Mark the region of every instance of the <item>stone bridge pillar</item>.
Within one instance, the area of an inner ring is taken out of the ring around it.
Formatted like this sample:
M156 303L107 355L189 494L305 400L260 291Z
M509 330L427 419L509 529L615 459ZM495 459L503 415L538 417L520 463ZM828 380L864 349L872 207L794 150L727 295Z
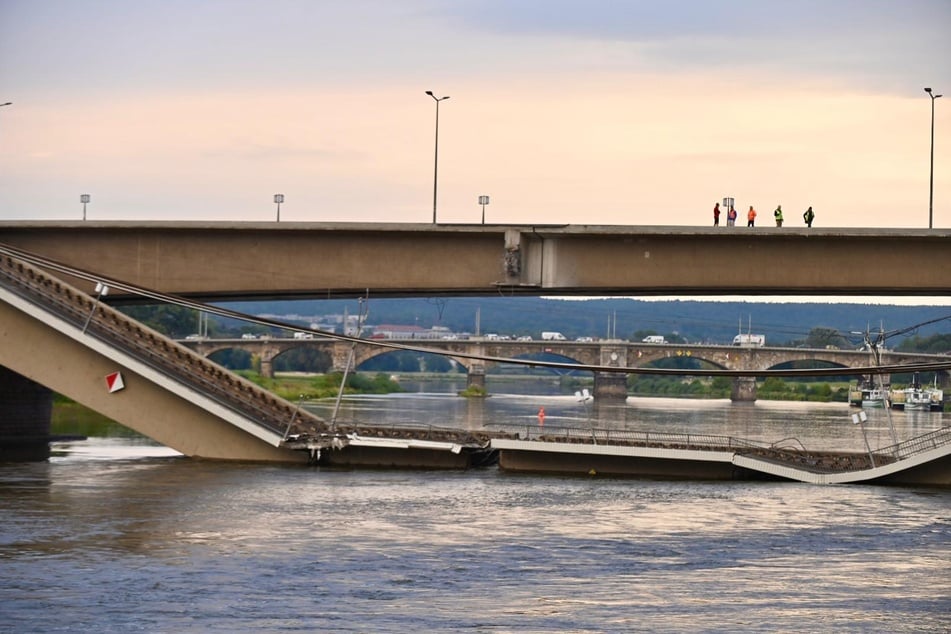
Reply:
M611 401L624 402L627 397L626 374L611 372L596 372L594 378L594 392L595 402L604 401Z
M331 354L332 358L332 371L342 373L346 371L351 351L353 344L345 341L336 341L333 345Z
M45 387L7 368L0 366L0 437L0 461L43 461L49 458L50 421L52 408L52 391Z
M477 387L485 390L486 378L486 368L484 363L476 361L469 365L467 377L467 387Z
M627 397L627 374L619 372L596 372L594 378L594 392L595 402L604 401L624 402ZM623 345L607 343L601 346L599 365L606 366L627 367L627 348Z
M273 359L262 355L260 358L260 374L265 377L274 378Z
M751 402L756 401L756 381L755 377L738 377L734 379L731 391L731 400L735 402Z
M260 374L265 377L274 378L274 370L273 363L275 358L282 352L280 348L273 344L269 344L262 347L260 351Z

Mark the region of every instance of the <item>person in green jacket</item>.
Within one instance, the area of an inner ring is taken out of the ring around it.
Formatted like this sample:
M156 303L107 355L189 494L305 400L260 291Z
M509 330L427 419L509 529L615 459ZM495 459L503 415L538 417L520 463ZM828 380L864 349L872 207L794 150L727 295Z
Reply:
M803 214L804 221L807 227L811 227L814 219L815 215L811 206Z
M783 223L783 213L780 204L774 212L774 216L776 223L776 227L781 227Z

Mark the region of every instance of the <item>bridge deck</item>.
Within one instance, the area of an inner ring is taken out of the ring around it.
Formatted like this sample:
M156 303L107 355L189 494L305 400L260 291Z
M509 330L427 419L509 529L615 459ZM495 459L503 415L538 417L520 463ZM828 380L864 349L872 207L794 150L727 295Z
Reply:
M500 450L500 466L508 470L592 473L615 475L671 476L684 478L751 479L766 476L818 484L868 482L882 482L951 485L951 427L945 427L897 444L868 453L825 451L810 451L724 436L696 435L579 428L529 428L525 438L492 440L492 446Z

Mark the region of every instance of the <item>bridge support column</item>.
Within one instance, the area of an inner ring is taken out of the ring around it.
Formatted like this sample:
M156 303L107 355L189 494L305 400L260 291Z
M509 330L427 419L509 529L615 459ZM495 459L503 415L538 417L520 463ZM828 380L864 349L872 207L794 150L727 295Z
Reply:
M596 372L594 376L594 394L595 402L602 401L611 401L624 402L627 397L626 374L622 373L606 372Z
M737 377L733 383L731 391L731 400L735 402L752 402L757 400L756 393L756 381L755 377Z
M345 372L347 368L353 346L350 342L340 341L336 341L333 345L331 354L332 360L332 372Z
M274 377L273 361L271 357L267 357L262 355L260 358L260 374L265 377L272 378Z
M476 387L485 390L486 380L486 369L484 364L474 363L469 367L467 377L467 388Z
M52 391L45 387L7 368L0 366L0 461L43 461L49 458L50 421L52 406Z

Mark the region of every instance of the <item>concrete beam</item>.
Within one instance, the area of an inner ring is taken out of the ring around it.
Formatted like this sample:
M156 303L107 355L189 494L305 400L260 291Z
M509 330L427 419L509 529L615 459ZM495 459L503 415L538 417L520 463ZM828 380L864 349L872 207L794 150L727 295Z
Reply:
M810 295L948 295L951 291L950 230L878 229L619 226L524 226L340 223L114 222L0 221L0 242L109 277L159 291L218 300L231 299L378 296L516 294L616 295L795 294Z

